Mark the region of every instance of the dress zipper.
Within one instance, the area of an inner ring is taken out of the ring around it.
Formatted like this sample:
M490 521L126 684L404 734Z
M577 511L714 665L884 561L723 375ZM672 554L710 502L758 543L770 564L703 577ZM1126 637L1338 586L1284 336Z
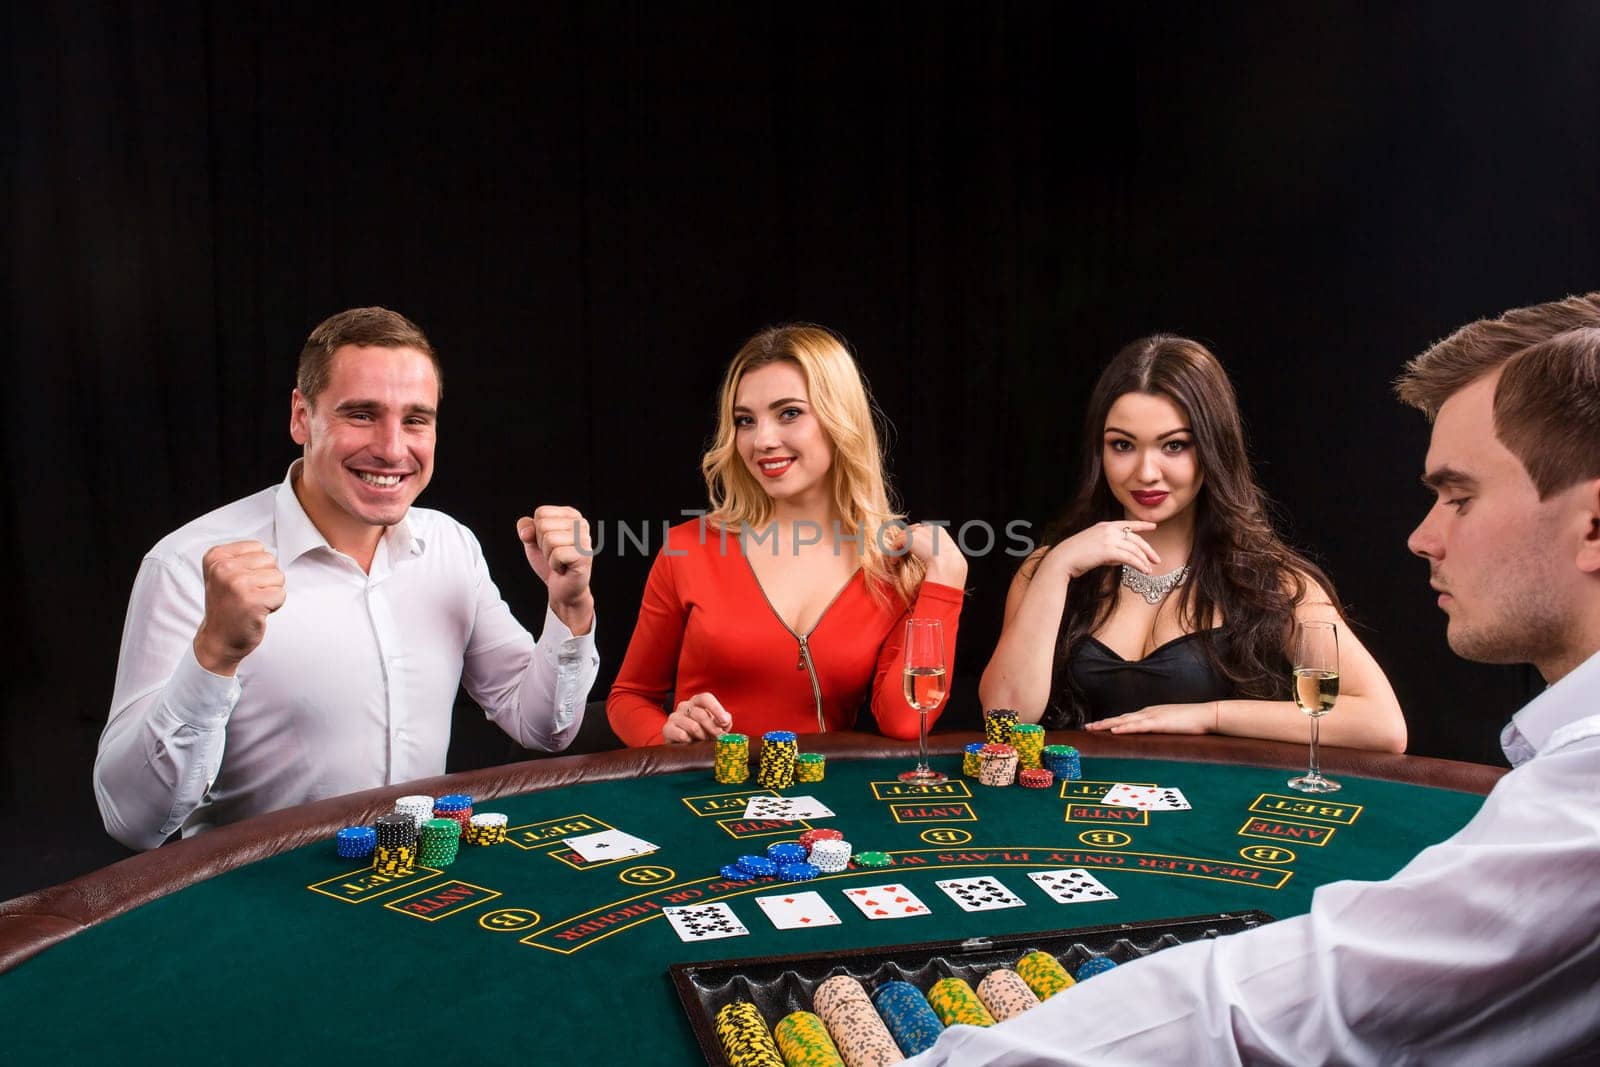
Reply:
M796 669L808 671L814 700L819 732L828 732L823 712L822 696L819 681L808 643L810 636L820 624L834 604L854 580L859 567L840 588L826 606L813 627L804 634L799 633L789 626L773 605L747 557L742 557L750 571L752 579L760 591L774 617L798 642L799 652Z

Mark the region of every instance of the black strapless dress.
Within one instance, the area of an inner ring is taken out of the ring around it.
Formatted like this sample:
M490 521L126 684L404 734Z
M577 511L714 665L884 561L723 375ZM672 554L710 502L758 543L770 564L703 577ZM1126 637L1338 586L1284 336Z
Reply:
M1083 700L1086 721L1099 720L1159 704L1200 703L1236 697L1237 693L1233 682L1210 665L1195 632L1172 639L1139 660L1127 661L1096 638L1090 637L1079 643L1068 663L1071 678ZM1066 719L1067 695L1058 688L1056 715ZM1214 632L1216 641L1226 640L1220 632Z

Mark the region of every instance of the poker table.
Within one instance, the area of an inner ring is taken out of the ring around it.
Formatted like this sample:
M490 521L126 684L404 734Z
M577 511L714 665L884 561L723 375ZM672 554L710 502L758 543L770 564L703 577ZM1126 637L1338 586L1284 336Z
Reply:
M895 775L911 766L916 746L860 734L801 736L799 750L827 756L824 781L782 791L820 799L835 815L799 823L743 818L747 797L770 790L714 782L712 743L550 758L377 789L270 814L184 840L0 905L0 999L8 1062L76 1062L91 1054L131 1061L383 1058L677 1063L705 1062L667 971L674 964L1052 930L1253 909L1280 919L1307 911L1314 888L1333 879L1382 879L1468 821L1503 770L1471 764L1324 748L1323 769L1345 785L1337 794L1309 798L1285 788L1289 772L1304 769L1305 746L1215 737L1115 736L1066 732L1047 740L1080 748L1083 778L1043 790L987 787L961 774L961 750L976 734L934 735L933 765L951 775L945 786L903 787ZM464 843L453 865L390 878L336 854L332 839L341 826L369 823L405 793L471 793L477 811L504 811L512 828L507 842L485 848ZM719 867L813 826L839 828L857 851L889 852L888 868L854 868L799 885L724 879ZM818 890L842 921L824 928L775 929L753 898L793 889ZM665 919L664 907L727 902L749 934L686 943ZM929 907L926 915L872 920L846 900L846 889L893 882L906 886ZM1024 906L967 913L933 883L972 875L992 875L1025 901ZM1030 870L1089 869L1116 897L1057 904L1027 879ZM586 862L563 839L611 827L647 839L658 850L622 860ZM1180 788L1193 810L1145 811L1096 803L1113 782Z

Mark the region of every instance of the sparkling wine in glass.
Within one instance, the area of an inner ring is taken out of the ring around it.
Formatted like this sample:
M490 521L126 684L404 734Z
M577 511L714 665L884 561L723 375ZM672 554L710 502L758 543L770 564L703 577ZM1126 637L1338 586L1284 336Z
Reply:
M1318 747L1320 718L1333 708L1339 692L1339 663L1336 624L1319 622L1296 622L1292 667L1295 702L1310 719L1311 727L1308 771L1305 775L1291 779L1287 783L1290 788L1306 793L1327 793L1341 789L1340 783L1324 777L1320 771Z
M946 695L948 685L941 620L935 619L913 619L906 622L903 693L908 704L919 712L919 758L915 768L898 775L899 781L918 784L938 784L947 781L945 774L929 768L927 750L928 712L939 705Z

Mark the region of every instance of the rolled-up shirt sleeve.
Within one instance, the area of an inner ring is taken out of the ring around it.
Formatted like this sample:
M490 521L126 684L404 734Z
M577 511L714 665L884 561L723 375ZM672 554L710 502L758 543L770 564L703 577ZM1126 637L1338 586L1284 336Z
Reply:
M1600 716L1501 780L1477 816L1453 838L1425 850L1387 882L1336 882L1317 889L1310 912L1245 933L1164 949L1063 991L1036 1008L987 1030L956 1025L912 1064L1011 1065L1202 1062L1206 1063L1479 1064L1567 1062L1600 1046L1596 991L1600 976L1600 773Z
M194 658L193 641L204 612L200 575L186 575L179 566L148 556L142 563L130 598L109 719L100 739L93 775L96 797L107 833L130 848L147 849L161 845L203 801L221 768L228 719L242 692L237 680L209 673Z
M465 653L462 684L491 720L526 749L555 752L570 746L581 728L588 695L598 675L599 659L592 626L587 634L575 636L547 605L541 635L537 642L514 617L478 557L478 595L472 636Z

